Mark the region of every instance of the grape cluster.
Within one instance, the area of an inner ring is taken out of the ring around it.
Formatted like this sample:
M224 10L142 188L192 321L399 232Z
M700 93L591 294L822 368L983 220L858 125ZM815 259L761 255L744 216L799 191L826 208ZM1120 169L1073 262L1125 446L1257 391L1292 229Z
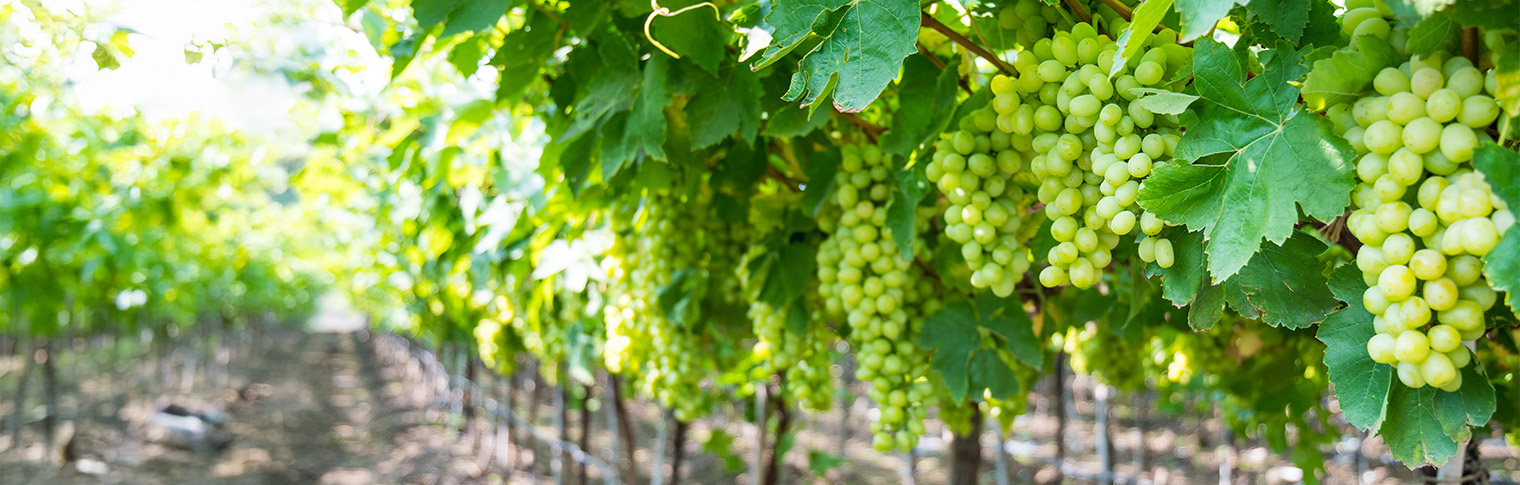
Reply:
M1038 225L1023 223L1030 197L1014 178L1022 176L1027 179L1025 156L1014 144L1015 135L997 128L998 114L989 106L960 119L958 131L943 134L931 162L926 168L926 176L937 185L950 204L944 211L945 235L961 245L961 254L971 271L970 281L975 288L989 288L1000 297L1009 296L1031 262L1027 242Z
M1033 46L1038 40L1048 37L1053 27L1065 29L1070 27L1071 23L1059 8L1038 0L1019 0L1004 7L997 12L997 21L1001 30L1014 32L1014 40L1021 46Z
M925 244L915 244L915 248L899 248L886 225L886 209L891 197L890 161L877 146L845 145L836 181L835 201L840 209L837 219L820 224L831 233L817 253L819 289L827 313L845 318L850 330L848 338L858 357L857 378L872 384L869 395L879 406L879 417L871 424L876 450L911 449L924 430L922 421L933 396L931 383L927 379L929 354L916 344L924 317L940 309L931 278L925 276L914 260L930 257ZM928 229L927 217L918 217L919 230ZM933 208L919 208L927 213Z
M1191 58L1190 50L1175 43L1176 32L1164 31L1149 38L1149 49L1143 49L1110 75L1118 45L1089 24L1079 23L1069 32L1057 32L1052 38L1038 40L1031 49L1019 52L1013 63L1017 77L996 76L991 83L996 129L1010 135L1010 145L1023 155L1038 183L1036 195L1051 223L1051 235L1059 242L1046 256L1051 265L1040 272L1040 282L1046 286L1071 285L1084 288L1097 283L1121 237L1138 231L1146 236L1138 242L1141 259L1169 268L1174 259L1170 241L1156 237L1167 225L1159 218L1135 205L1141 181L1158 161L1170 158L1180 138L1175 117L1156 114L1133 102L1142 94L1137 88L1167 89L1169 76L1174 76Z
M1364 307L1376 316L1373 322L1378 334L1368 341L1368 353L1377 362L1395 365L1401 382L1414 389L1428 385L1452 392L1461 387L1460 369L1469 363L1472 357L1461 341L1478 339L1486 330L1483 312L1493 305L1497 296L1482 275L1483 257L1497 245L1500 235L1514 224L1514 216L1469 163L1486 130L1499 116L1499 108L1491 95L1497 87L1494 73L1484 74L1463 57L1442 58L1439 54L1427 59L1416 58L1378 73L1372 82L1377 95L1361 98L1352 105L1331 106L1326 113L1360 154L1355 170L1360 183L1353 193L1354 210L1347 220L1347 227L1363 244L1355 260L1370 287L1363 296Z
M763 371L767 374L780 373L785 376L783 383L786 396L796 401L803 408L812 411L824 411L830 408L833 393L832 380L829 368L832 363L831 345L838 337L819 319L815 319L801 335L787 330L785 313L764 302L753 302L749 311L757 338L754 348L755 355L762 360Z

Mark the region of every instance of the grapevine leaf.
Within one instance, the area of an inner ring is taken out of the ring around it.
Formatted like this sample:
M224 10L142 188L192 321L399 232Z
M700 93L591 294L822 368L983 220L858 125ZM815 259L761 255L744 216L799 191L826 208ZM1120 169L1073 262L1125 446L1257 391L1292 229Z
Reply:
M1395 382L1390 388L1388 398L1388 411L1379 431L1394 458L1411 467L1429 463L1443 463L1456 452L1457 442L1447 435L1438 417L1436 395L1445 392L1428 386L1418 389L1412 389Z
M1140 93L1143 97L1137 99L1133 102L1154 113L1161 114L1170 114L1174 115L1183 113L1194 102L1199 99L1199 96L1192 95L1171 91L1148 88L1138 88L1133 91Z
M1493 52L1494 69L1498 88L1494 96L1499 105L1512 117L1520 117L1520 50L1512 49Z
M761 300L779 308L785 307L789 302L799 299L810 283L813 277L816 249L811 245L801 242L794 242L782 248L771 261L760 296Z
M761 134L768 137L792 137L805 135L823 126L829 120L828 116L809 117L807 109L782 101L783 93L787 90L786 76L772 75L765 80L766 91L762 101L762 106L769 115Z
M1302 93L1305 105L1312 110L1321 111L1335 104L1352 102L1371 89L1373 79L1382 68L1393 66L1398 55L1387 42L1375 36L1364 35L1358 37L1351 45L1337 51L1328 58L1316 61L1303 84Z
M1367 343L1376 333L1372 323L1373 315L1365 310L1362 303L1362 295L1368 286L1362 281L1360 271L1354 264L1346 264L1337 269L1331 277L1330 286L1336 297L1348 305L1320 324L1316 338L1326 345L1324 360L1333 389L1347 420L1359 429L1375 429L1381 424L1387 410L1389 387L1392 382L1393 367L1373 361L1367 351Z
M452 12L467 0L412 0L411 5L413 16L417 21L419 30L426 30L445 21Z
M1319 46L1338 46L1341 41L1341 26L1336 14L1337 6L1328 0L1312 0L1312 4L1308 13L1308 23L1301 39L1296 44L1300 46L1310 45Z
M1117 39L1119 47L1114 54L1112 66L1108 74L1111 78L1124 70L1130 59L1146 45L1147 41L1161 21L1171 10L1173 0L1149 0L1142 3L1133 12L1131 23Z
M1406 50L1413 55L1427 56L1439 49L1457 37L1456 33L1461 29L1451 17L1452 16L1442 13L1437 13L1422 20L1408 31L1406 43Z
M823 206L833 194L835 181L834 181L840 159L839 155L833 151L815 152L805 168L808 179L803 196L803 205L810 217L816 217Z
M603 63L590 80L587 93L574 107L574 112L579 113L576 123L560 136L573 137L590 128L591 124L608 113L626 110L633 106L634 99L628 94L635 92L643 78L638 69L637 54L632 45L623 36L613 36L603 40L596 50Z
M1517 5L1515 0L1464 0L1452 2L1441 11L1451 15L1456 22L1465 27L1478 27L1486 29L1499 30L1515 28Z
M1307 0L1253 0L1246 4L1248 10L1271 26L1273 31L1284 39L1297 44L1301 39L1308 23L1311 6Z
M1220 20L1224 18L1237 3L1237 0L1176 0L1176 6L1180 16L1180 26L1179 41L1186 42L1197 38L1211 31Z
M546 15L532 15L526 27L514 30L504 37L490 63L497 68L499 77L496 97L498 101L515 100L521 96L528 86L539 79L540 70L554 50L554 41L558 26L554 20Z
M886 226L898 248L902 248L908 253L912 253L917 236L916 217L916 208L927 192L928 188L924 172L927 164L919 163L912 167L905 168L897 174L898 185L887 207Z
M656 16L650 27L652 33L658 41L684 58L688 59L710 75L718 76L719 63L724 59L728 38L720 21L711 8L703 7L674 17ZM673 11L706 0L667 0L660 3Z
M794 0L775 3L765 21L775 28L774 43L763 52L757 67L774 63L811 36L821 38L819 44L802 57L799 70L805 77L806 92L801 99L803 105L810 105L825 96L831 82L837 82L832 102L839 111L854 112L862 110L897 76L904 58L914 52L920 19L919 3L912 0Z
M693 148L699 149L711 146L732 135L736 135L747 143L754 143L760 120L760 98L762 90L756 74L740 65L730 64L723 67L716 82L698 89L686 106L691 126Z
M980 347L980 338L975 326L975 317L971 302L964 300L958 300L948 304L925 321L923 331L920 335L922 347L934 351L930 366L945 381L946 389L951 397L957 402L964 402L970 384L967 369L971 353Z
M1247 303L1253 308L1260 311L1265 322L1274 326L1282 326L1292 329L1303 328L1323 320L1338 306L1331 292L1324 274L1324 264L1316 257L1327 248L1319 240L1304 232L1297 232L1281 245L1265 245L1238 274L1227 282L1228 286L1243 292ZM1247 310L1237 303L1231 306L1245 314Z
M611 159L602 161L604 167L613 166L613 170L604 170L603 177L610 179L621 165L639 155L638 151L642 150L646 155L658 159L665 159L666 155L662 145L667 141L667 123L664 110L673 100L672 93L668 91L667 81L670 69L674 61L667 56L651 56L645 64L643 81L623 132L623 145L627 151L617 154L611 154L604 151L603 156Z
M440 39L467 32L484 32L495 26L511 6L513 0L470 0L451 11L448 15L442 31L438 36Z
M1435 398L1437 418L1447 436L1458 442L1464 442L1472 437L1470 426L1485 426L1496 409L1496 400L1495 391L1479 360L1475 358L1469 365L1458 371L1462 374L1462 387L1455 392L1438 392Z
M895 114L891 129L882 135L879 144L885 153L904 156L909 154L936 132L940 119L951 112L955 103L959 77L959 57L954 58L943 70L937 68L928 58L921 55L913 55L904 62L903 77L898 86L899 106Z
M1043 363L1043 353L1040 339L1035 335L1033 322L1017 298L1000 299L985 290L977 295L978 313L980 317L978 325L992 333L1003 338L1007 350L1011 352L1018 361L1033 368L1039 368Z
M970 391L976 391L985 390L987 395L995 399L1008 399L1013 397L1019 392L1019 383L1010 366L1000 358L995 350L987 349L981 349L972 354L969 365L970 383ZM983 393L978 392L969 397L980 402Z
M1492 142L1485 142L1474 154L1473 164L1484 176L1494 194L1514 211L1520 208L1520 154ZM1511 309L1520 309L1514 296L1520 289L1520 226L1512 226L1505 233L1497 246L1486 255L1485 273L1488 281L1495 289L1506 292L1506 300Z
M1269 59L1262 75L1246 80L1244 69L1226 45L1205 38L1195 45L1195 84L1202 99L1194 110L1201 120L1187 132L1177 148L1178 155L1193 164L1169 164L1157 168L1141 190L1140 205L1171 222L1178 222L1205 233L1209 272L1217 283L1237 273L1260 247L1263 238L1280 245L1292 235L1299 218L1295 204L1308 216L1325 222L1339 215L1349 202L1352 149L1345 140L1333 134L1329 121L1297 108L1298 89L1290 84L1303 74L1300 53L1289 48L1262 53Z

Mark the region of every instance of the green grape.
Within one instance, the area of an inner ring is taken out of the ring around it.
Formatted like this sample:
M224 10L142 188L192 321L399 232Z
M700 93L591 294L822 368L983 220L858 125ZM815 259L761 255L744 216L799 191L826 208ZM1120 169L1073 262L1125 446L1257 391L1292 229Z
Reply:
M1355 261L1369 287L1361 302L1371 314L1377 334L1368 342L1368 354L1377 362L1395 365L1401 384L1410 387L1430 386L1451 392L1461 388L1460 369L1472 361L1462 342L1482 337L1485 327L1483 312L1498 294L1482 277L1483 259L1496 246L1500 235L1514 223L1512 214L1498 209L1490 186L1468 166L1480 137L1498 118L1491 98L1479 94L1487 85L1487 76L1464 59L1439 53L1427 59L1415 58L1399 68L1382 68L1372 83L1379 96L1365 97L1351 104L1350 119L1356 126L1339 127L1359 152L1356 168L1359 184L1353 194L1353 210L1346 226L1363 244ZM1352 9L1342 27L1355 31L1371 21L1372 10Z

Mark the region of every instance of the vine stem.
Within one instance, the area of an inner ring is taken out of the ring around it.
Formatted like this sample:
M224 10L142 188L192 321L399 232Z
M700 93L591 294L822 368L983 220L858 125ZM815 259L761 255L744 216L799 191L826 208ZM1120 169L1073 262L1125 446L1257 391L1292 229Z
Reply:
M1079 19L1086 23L1092 24L1092 19L1091 15L1084 6L1081 5L1078 0L1063 0L1066 5L1077 15Z
M943 70L947 68L946 64L931 52L921 43L916 43L916 46L920 54L927 58L940 69ZM958 86L969 94L974 93L963 77L957 76L957 82Z
M851 113L836 111L838 115L865 131L868 136L875 142L878 135L886 130L886 128L866 121Z
M923 25L941 33L954 42L966 48L978 56L986 60L1004 74L1011 76L1015 75L1014 71L991 52L934 18L926 12L921 12Z
M1461 42L1464 56L1470 60L1475 66L1478 62L1479 48L1478 28L1473 27L1462 28Z

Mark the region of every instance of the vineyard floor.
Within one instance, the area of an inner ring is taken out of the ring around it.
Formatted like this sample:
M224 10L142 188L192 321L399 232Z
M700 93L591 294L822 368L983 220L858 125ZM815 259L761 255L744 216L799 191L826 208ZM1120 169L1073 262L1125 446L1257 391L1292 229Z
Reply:
M117 370L119 366L91 367L101 359L86 348L61 353L59 363L65 436L74 435L74 462L60 468L56 452L44 452L35 419L28 420L26 445L16 451L0 436L0 484L312 483L333 484L404 483L550 483L550 450L541 443L512 452L515 472L503 478L488 420L478 416L465 433L455 432L459 418L448 415L449 403L417 384L420 372L375 337L365 332L306 332L275 326L262 333L226 339L227 364L196 369L189 379L165 378L164 369L184 364L183 354L172 354ZM870 451L866 403L857 399L850 413L843 463L817 480L809 470L808 451L839 452L839 412L795 417L796 442L783 469L781 482L886 483L898 481L904 457ZM1152 409L1145 438L1149 470L1139 475L1148 483L1218 483L1218 420L1207 416L1171 416ZM731 458L748 462L754 451L754 427L742 420L737 402L711 418L696 422L688 429L683 477L689 483L748 483L747 477L727 475L723 458L703 448L714 429L725 429L734 440L726 449ZM1011 483L1043 482L1053 478L1055 420L1048 392L1040 392L1008 437ZM152 413L169 401L197 409L224 408L233 442L223 453L197 452L160 444L147 424ZM1066 466L1070 482L1087 483L1097 473L1091 387L1078 378L1073 385ZM1232 453L1237 483L1282 483L1287 460L1248 440L1240 440ZM1112 403L1115 472L1122 478L1134 477L1134 451L1139 441L1132 398L1118 397ZM642 401L630 401L628 412L637 424L635 459L643 475L653 461L658 410ZM923 441L915 475L923 483L944 483L946 444L935 433ZM536 413L525 410L529 392L517 392L518 415L534 417L540 436L555 436L551 392L539 392ZM1369 442L1372 476L1380 483L1401 483L1415 478L1408 470L1379 461L1380 446ZM1355 483L1353 451L1325 457L1331 483ZM1513 448L1485 445L1484 456L1498 479L1516 467ZM593 413L591 449L602 457L610 440L603 412ZM0 389L11 392L22 367L19 358L0 359ZM982 483L993 483L995 434L983 433ZM0 398L0 416L10 416L14 401ZM571 411L572 432L578 432L579 412ZM42 410L35 389L29 403ZM485 383L485 389L496 389L502 380Z

